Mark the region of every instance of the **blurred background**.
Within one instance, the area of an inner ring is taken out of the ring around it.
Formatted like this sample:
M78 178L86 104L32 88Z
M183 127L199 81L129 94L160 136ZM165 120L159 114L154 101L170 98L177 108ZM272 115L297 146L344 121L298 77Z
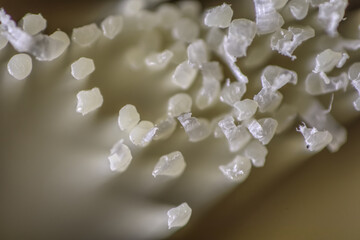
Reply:
M104 156L99 153L95 137L101 134L88 134L84 125L76 125L77 133L89 139L84 143L80 137L71 139L66 146L59 145L61 137L65 138L74 135L60 134L63 127L51 114L42 114L48 109L56 108L60 95L53 98L51 90L58 87L55 82L49 82L46 86L50 91L45 94L38 94L44 86L42 81L25 83L21 86L8 86L6 73L6 59L14 53L10 48L0 53L2 79L0 89L0 239L8 240L17 239L132 239L123 234L137 219L124 208L114 209L117 192L117 186L106 184L106 165L99 163L95 158ZM360 182L360 123L357 117L353 117L344 123L348 130L348 142L337 153L330 153L325 150L304 160L297 160L288 168L277 171L283 163L280 159L287 151L281 148L281 142L276 142L280 147L275 151L270 153L265 167L252 172L245 182L222 193L219 186L218 196L191 219L187 226L170 235L164 234L160 238L173 239L305 239L360 239L360 190L358 186ZM18 22L26 12L41 13L48 22L46 33L51 33L59 28L71 35L72 28L99 21L113 12L119 1L109 1L92 0L87 1L1 0L0 5ZM138 216L147 211L151 217L153 211L161 214L172 205L165 202L162 206L139 201L143 208L139 210ZM350 1L347 16L353 21L357 21L359 1ZM76 147L80 151L86 151L87 155L72 156L63 163L58 162L71 156L63 152ZM253 14L247 9L237 9L237 1L226 1L234 6L236 17ZM125 216L117 221L128 221L129 224L114 232L117 226L116 218L108 217L110 213ZM221 1L201 1L204 8L219 5ZM99 127L100 131L110 131L105 123ZM127 182L120 187L131 193L131 187L126 188ZM43 122L55 122L48 128L44 127ZM134 200L123 197L121 201L128 203ZM156 200L167 199L157 195ZM138 196L140 200L143 194L134 192ZM80 171L86 163L86 171ZM112 224L104 224L105 220Z

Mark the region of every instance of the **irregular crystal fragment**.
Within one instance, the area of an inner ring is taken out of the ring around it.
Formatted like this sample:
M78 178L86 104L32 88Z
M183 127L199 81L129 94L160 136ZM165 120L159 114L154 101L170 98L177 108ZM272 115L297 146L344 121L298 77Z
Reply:
M184 61L177 66L172 76L172 82L176 85L183 89L188 89L194 81L198 71L197 69L191 67L187 61Z
M258 167L263 167L265 163L265 159L268 153L268 149L257 140L253 140L248 144L247 144L244 150L244 155L252 161L253 166Z
M32 69L32 61L31 57L27 54L21 53L22 54L17 54L12 57L11 58L8 63L7 66L8 71L11 76L18 80L22 80L26 78L31 73Z
M74 78L78 80L81 80L85 78L91 74L95 69L95 66L93 60L89 58L82 57L78 59L78 60L71 64L71 73Z
M229 144L229 148L231 152L236 152L242 148L251 140L251 136L244 126L240 125L236 126L234 122L234 118L231 116L226 116L225 118L220 121L219 121L218 125L227 139Z
M273 32L274 32L280 28L284 23L284 21L282 17L276 10L273 0L253 0L255 5L256 18L257 32L259 34L267 34Z
M265 68L261 76L261 79L263 88L271 88L274 92L278 90L288 83L290 83L296 85L297 83L297 74L293 71L276 66L274 66L270 65Z
M256 95L255 95L253 99L258 103L260 113L261 112L272 112L278 108L283 98L282 94L278 91L275 91L275 92L270 88L264 88Z
M135 106L130 104L128 104L126 105L120 109L119 114L118 120L118 124L121 130L131 131L139 122L140 120L140 116Z
M221 171L229 180L237 182L242 182L247 178L250 173L251 169L251 162L248 158L238 155L234 158L235 159L226 165L222 165L218 167Z
M34 14L28 13L20 20L20 24L22 25L23 30L31 35L35 35L41 32L45 29L47 25L47 21L43 17L41 14Z
M155 124L156 131L153 137L154 140L157 140L166 139L171 136L171 134L175 131L177 123L174 118L170 117L169 117L162 119Z
M184 203L183 203L177 207L171 209L167 212L168 220L168 228L170 229L176 227L182 227L186 225L189 220L191 216L192 210L188 205L186 202Z
M230 5L224 3L220 6L218 6L208 10L205 14L204 23L206 26L211 27L227 28L230 24L233 15L233 11Z
M215 61L211 62L208 62L203 64L201 68L201 72L203 76L204 79L212 79L216 80L220 82L223 80L224 76L222 68L219 62Z
M188 46L187 50L188 60L190 65L199 68L201 68L202 64L208 62L209 60L209 56L207 47L205 42L201 39L193 42Z
M94 87L96 88L94 88L90 90L86 90L80 91L77 95L77 104L76 111L84 115L88 114L88 113L93 111L102 106L103 102L103 98L99 89L99 88Z
M358 111L360 111L360 97L356 99L353 103L354 108Z
M101 26L102 31L104 36L110 39L112 39L116 37L122 30L123 26L123 17L120 15L111 15L113 16L109 16L102 21Z
M337 34L337 28L339 24L344 18L345 10L348 4L348 0L330 0L320 4L319 7L318 19L320 23L324 28L327 33L332 36L338 35Z
M297 59L295 58L297 57L293 55L293 53L298 46L299 46L305 41L315 36L315 32L313 28L312 28L308 26L307 27L299 28L289 27L288 30L282 29L280 29L273 34L271 38L271 46L272 50L276 50L277 51L281 54L289 57L293 60Z
M72 40L77 44L82 47L88 47L95 43L97 41L101 34L101 32L100 30L95 23L91 23L93 24L86 25L78 28L74 28L72 32Z
M346 90L349 80L346 73L343 73L338 76L334 77L328 77L328 82L330 83L325 83L323 78L320 74L314 73L310 73L307 77L305 83L305 89L309 94L314 95L318 95L335 92L341 89Z
M185 169L186 165L184 158L181 152L177 151L175 151L163 156L161 156L159 160L155 166L152 175L155 177L159 176L157 175L173 177L177 177L181 175Z
M197 107L201 110L205 109L209 107L218 101L218 97L220 92L220 82L213 78L206 79L208 78L203 78L203 82L202 86L198 92L196 96L196 100L195 102Z
M220 100L223 102L231 106L233 106L234 103L240 101L242 97L246 91L246 86L244 83L240 82L230 82L228 79L227 81L222 90L221 89Z
M187 18L180 18L175 24L173 29L172 30L172 36L176 39L181 41L190 43L191 42L198 38L200 31L198 24L192 20L191 20Z
M228 35L225 37L224 42L224 47L227 53L236 58L246 56L246 52L248 47L252 42L255 36L256 32L256 24L253 22L249 20L245 19L236 19L231 22L229 29Z
M249 99L243 99L245 100L235 102L233 106L234 108L234 112L237 119L237 120L241 121L249 119L256 113L258 105L256 101Z
M319 131L315 128L307 128L305 124L304 125L300 125L298 130L304 137L306 145L306 148L311 151L320 151L329 144L331 143L332 139L332 134L327 131Z
M282 106L276 111L274 115L274 119L278 122L278 125L276 129L276 134L280 134L293 124L296 118L297 114L297 112L294 107L291 106L286 104L282 104Z
M192 113L186 113L177 117L177 118L187 134L190 142L197 142L202 140L206 138L210 135L210 124L204 119L198 119L194 117L191 117Z
M157 71L165 69L168 65L172 58L174 54L169 50L165 50L159 53L153 53L146 57L145 62L148 68L152 70Z
M291 13L295 19L300 20L304 19L307 16L309 7L309 1L299 0L291 0L288 4L288 6L290 10Z
M180 93L171 97L168 102L168 115L172 117L176 117L184 113L192 112L191 111L192 103L192 99L188 94L184 93Z
M109 155L108 159L110 163L110 167L111 171L123 172L127 169L130 164L132 159L132 155L130 150L128 146L124 144L123 145L123 140L120 140L114 145L110 151L110 155Z
M248 124L248 128L251 134L263 144L265 145L268 144L273 137L276 131L278 124L276 120L272 118L261 118L263 119L255 120L251 121L249 125Z
M225 34L220 29L216 28L210 28L208 32L207 33L206 38L206 42L209 48L210 49L216 52L219 50L219 47L222 43L225 36Z
M64 32L57 30L59 31L56 31L52 34L49 37L53 39L57 40L63 43L63 44L56 47L53 51L53 57L54 59L58 57L63 54L70 44L70 40L67 34Z
M8 41L6 37L2 35L1 24L0 26L0 50L2 49L7 45Z
M150 141L149 141L148 137L148 133L154 128L154 124L152 122L148 121L140 121L130 132L129 137L131 141L134 145L144 147L148 145Z
M360 62L355 62L357 63L353 63L350 67L348 71L348 76L350 80L360 80Z
M349 57L346 53L336 52L330 49L327 49L322 52L316 56L316 65L314 71L315 73L326 72L330 72L335 66L339 68L343 66L346 61Z
M283 8L288 1L289 0L272 0L274 5L275 9L278 9L276 10Z

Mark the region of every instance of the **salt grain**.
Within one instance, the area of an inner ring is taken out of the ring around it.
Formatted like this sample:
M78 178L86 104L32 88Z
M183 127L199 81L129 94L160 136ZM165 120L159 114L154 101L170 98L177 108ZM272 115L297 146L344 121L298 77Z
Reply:
M164 69L167 67L173 56L174 55L172 51L168 50L164 50L164 51L157 53L153 53L146 57L145 59L145 63L147 67L151 70L155 71L159 71Z
M190 44L187 49L188 60L190 65L194 67L201 68L202 64L208 62L209 60L209 55L206 43L201 39L199 40L197 40Z
M99 89L100 88L92 88L94 89L80 91L77 95L77 104L76 111L82 114L83 115L85 115L93 111L102 106L103 102L103 98Z
M110 167L111 171L123 172L126 171L132 160L132 155L130 150L128 146L124 144L123 145L123 140L121 140L115 144L112 148L110 152L110 157L109 155L108 159L110 163Z
M276 131L277 126L278 124L276 120L272 118L261 118L263 119L255 120L251 121L249 125L248 124L248 128L251 134L263 144L265 145L269 143L273 137Z
M112 39L116 37L122 30L123 26L123 17L120 15L111 15L113 16L109 16L102 21L101 26L102 31L104 36L110 39Z
M35 35L39 33L45 29L47 25L47 21L43 17L41 14L35 14L27 13L20 21L20 25L22 25L23 30L28 33L32 35Z
M233 106L234 103L241 100L242 97L246 91L246 86L244 83L240 82L230 82L228 79L226 83L223 87L220 94L220 100L225 103L231 106Z
M177 117L177 118L184 129L189 138L190 143L191 142L197 142L203 140L209 136L210 134L210 125L208 121L204 119L200 119L190 116L193 114L191 113L186 113Z
M235 159L226 165L221 165L219 168L221 172L225 175L225 177L232 181L237 182L239 183L244 181L248 176L250 174L251 168L251 162L248 158L238 155L234 158Z
M7 67L9 74L13 76L14 78L18 80L22 80L26 78L31 73L32 69L32 61L31 57L27 54L21 53L22 54L17 54L12 57L9 61L7 65Z
M304 137L306 145L306 148L310 151L320 151L329 144L331 143L332 139L332 135L327 131L319 131L315 128L307 128L305 124L304 125L300 125L298 130Z
M265 163L265 159L268 153L268 149L257 140L253 140L245 147L244 152L245 157L249 158L252 162L253 166L258 167L263 167Z
M192 103L192 99L188 94L184 93L180 93L171 97L168 102L168 115L172 117L176 117L184 113L187 113L191 111Z
M134 145L144 147L148 145L149 143L148 138L147 140L148 134L154 128L154 124L152 122L148 121L140 121L130 132L129 137L131 141Z
M100 29L98 28L96 24L92 23L93 24L86 25L78 28L74 28L72 32L72 40L77 44L82 47L88 47L95 43L98 39L100 37L101 33Z
M186 166L182 153L178 151L175 151L163 156L161 156L159 160L155 166L153 171L152 174L155 178L159 175L163 176L176 177L180 176L183 172Z
M208 10L205 14L204 23L206 26L211 27L227 28L230 24L233 15L233 11L230 5L223 3L222 5Z
M235 117L236 115L237 120L241 121L249 119L255 114L258 106L257 102L253 100L249 99L243 99L245 100L235 102L233 105L234 109Z
M78 80L81 80L89 76L95 70L95 66L93 60L89 58L82 57L78 59L78 60L71 64L71 73L74 78Z
M118 120L118 124L121 130L131 131L139 122L140 120L140 116L135 106L130 104L128 104L126 105L120 109L119 114Z
M170 229L176 227L181 227L185 226L188 222L191 216L192 212L192 210L186 202L184 203L183 203L177 207L171 209L167 212L168 220L168 228Z
M183 89L187 89L191 86L194 81L198 71L197 69L191 67L187 61L184 61L177 66L173 74L172 73L172 78L171 78L173 83Z

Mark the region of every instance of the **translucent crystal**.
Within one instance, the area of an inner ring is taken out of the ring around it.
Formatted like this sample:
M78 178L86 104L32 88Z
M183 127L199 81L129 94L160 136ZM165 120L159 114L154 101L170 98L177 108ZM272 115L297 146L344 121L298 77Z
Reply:
M244 150L244 155L252 161L253 166L258 167L263 167L265 163L265 159L268 153L268 149L257 140L253 140L248 144L247 144Z
M45 29L47 25L47 21L43 17L41 14L34 14L28 13L21 19L20 23L22 26L23 30L31 35L35 35L41 32Z
M276 129L276 134L280 134L293 124L296 118L297 114L296 108L286 104L282 104L282 106L276 111L274 115L274 119L278 122L278 125Z
M1 26L0 24L0 50L2 49L7 45L8 41L6 37L2 35Z
M162 119L155 124L156 131L153 137L154 140L157 140L166 139L171 136L171 134L175 131L177 123L174 118L170 117L169 117Z
M223 102L231 106L233 106L234 103L240 100L246 91L246 86L244 83L240 82L230 82L228 79L225 85L224 85L222 91L221 89L220 100Z
M304 125L300 125L298 130L304 137L306 145L306 148L311 151L320 151L329 144L331 143L332 139L332 135L327 131L319 131L315 128L307 128L305 124Z
M282 29L280 29L273 34L271 38L271 46L272 50L276 50L277 51L281 54L289 57L293 60L297 59L295 58L297 57L293 55L293 53L298 46L299 46L305 41L315 36L315 32L313 28L306 26L308 27L299 28L289 27L288 30ZM299 0L302 1L304 0Z
M93 60L89 58L82 57L78 59L78 60L71 64L71 73L74 78L78 80L84 79L85 78L91 74L95 69L95 66Z
M208 50L206 44L203 40L200 39L193 42L188 46L187 51L188 58L189 64L195 67L200 68L203 63L205 63L209 61L209 57Z
M184 93L180 93L171 97L168 102L168 115L172 117L176 117L184 113L192 112L191 111L192 103L192 99L188 94Z
M309 7L309 1L299 0L291 0L290 2L289 0L288 6L289 8L291 13L295 19L300 20L304 19L307 16Z
M76 111L84 115L88 114L88 113L93 111L102 106L103 102L103 98L99 89L99 88L94 87L96 88L94 88L90 90L86 90L80 91L77 95L77 104Z
M165 50L159 53L153 53L148 56L145 58L145 62L148 68L155 71L158 71L166 68L171 60L174 54L169 50Z
M171 62L177 65L181 63L182 62L184 62L187 58L186 48L185 43L184 43L180 41L175 41L169 48L170 51L172 51L174 56L171 58Z
M127 145L123 144L123 140L120 140L114 145L110 151L110 155L109 155L108 159L110 163L110 167L111 171L123 172L127 169L130 164L132 159L132 155L130 150Z
M8 71L11 76L18 80L22 80L26 78L31 73L32 69L32 61L31 57L27 54L21 53L22 54L17 54L12 57L11 58L8 63L7 66Z
M154 124L152 122L148 121L140 121L130 132L129 137L131 141L134 145L143 147L147 146L149 142L148 139L146 139L148 133L154 128Z
M220 6L218 6L208 10L205 14L204 23L206 26L211 27L227 28L230 24L233 14L233 10L232 10L230 5L224 3Z
M246 56L246 51L248 47L252 42L255 36L256 32L256 24L253 22L249 20L245 19L236 19L231 22L228 33L224 41L224 45L226 52L236 58Z
M360 62L355 62L357 63L353 63L350 67L348 71L348 76L350 80L360 80Z
M221 171L229 180L237 182L242 182L247 178L250 173L251 169L251 162L248 158L238 155L234 158L235 159L226 165L222 165L218 167Z
M221 30L218 28L210 28L207 33L206 38L206 42L209 48L210 49L216 52L218 51L219 47L222 43L225 36L225 35L222 30Z
M202 140L206 138L210 135L210 124L204 119L198 119L194 117L191 117L192 113L186 113L177 117L177 118L187 134L190 142L197 142Z
M191 216L192 210L188 205L186 202L184 203L183 203L177 207L171 209L167 212L168 220L168 228L170 229L174 227L182 227L186 225L189 220Z
M210 79L203 78L203 82L202 86L196 95L196 99L195 102L197 107L201 110L205 109L209 107L218 101L219 97L220 89L220 82L213 78L208 78Z
M226 116L225 118L220 121L219 121L218 125L227 139L229 144L229 148L231 152L236 152L242 148L251 140L251 136L244 126L240 125L236 126L234 122L234 118L231 116Z
M213 62L208 62L203 64L201 68L201 72L204 79L213 79L219 81L219 82L223 80L224 77L223 70L219 62L215 61L211 61Z
M176 85L183 89L188 89L194 81L198 71L197 69L191 67L187 61L184 61L177 66L172 76L172 82Z
M154 169L152 173L153 176L156 177L159 175L165 176L176 177L180 176L183 172L185 170L186 164L184 160L184 158L181 152L179 151L175 151L163 156L161 156Z
M353 103L354 108L358 111L360 111L360 97L356 99Z
M172 30L172 35L175 39L180 40L184 42L191 42L198 38L199 32L200 34L200 29L197 23L190 19L186 18L180 18L175 24L173 29Z
M53 57L54 59L58 57L63 54L70 44L70 40L67 34L64 32L57 30L59 31L56 31L52 34L49 37L53 39L57 40L63 43L63 44L56 47L53 51Z
M319 5L319 8L318 19L320 23L324 28L327 32L329 35L333 36L337 34L337 28L339 24L343 19L345 14L345 10L348 4L348 0L329 0Z
M293 85L297 84L297 74L293 71L276 66L274 66L270 65L265 68L261 76L261 79L263 88L271 88L274 92L278 90L288 83L295 84Z
M101 32L100 30L95 23L91 23L93 24L86 25L78 28L74 28L72 32L72 40L77 44L82 47L88 47L95 43L97 41L101 34Z
M234 112L237 119L237 120L241 121L249 119L256 113L258 105L256 101L249 99L243 99L245 100L235 102L233 106L234 108Z
M120 109L119 114L118 120L118 124L121 130L125 131L123 130L129 131L133 129L139 122L140 120L140 116L135 106L130 104L128 104L126 105Z
M315 73L326 72L330 72L335 66L339 68L343 66L346 60L349 56L346 53L336 52L330 49L327 49L322 52L316 56L316 65L314 71Z
M265 145L268 144L273 137L276 131L278 124L276 120L272 118L261 118L263 119L255 120L251 121L249 125L248 124L248 128L251 134L263 144Z
M255 95L253 99L258 103L260 113L261 112L272 112L276 109L277 109L279 105L280 105L283 98L282 94L280 92L276 91L275 92L270 88L263 88L259 93Z
M265 34L269 33L274 32L280 28L284 23L284 21L282 17L276 10L273 0L253 0L253 1L255 5L256 19L257 31L258 34Z
M286 4L288 1L289 0L272 0L273 2L273 6L274 4L275 9L278 9L276 10L283 8Z
M334 77L328 77L328 82L330 83L326 83L321 75L316 73L310 73L307 77L305 83L305 88L308 93L312 95L319 95L334 92L342 89L346 91L349 81L348 77L346 73L343 73L338 76Z
M123 17L120 15L111 15L104 19L101 24L101 28L104 36L110 39L112 39L116 37L122 30L123 26Z

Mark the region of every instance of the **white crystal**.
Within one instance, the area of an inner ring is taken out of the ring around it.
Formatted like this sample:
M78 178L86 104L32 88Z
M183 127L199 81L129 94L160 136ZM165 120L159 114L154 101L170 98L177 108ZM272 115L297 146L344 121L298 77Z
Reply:
M304 19L307 16L309 7L309 1L299 0L291 0L288 4L288 6L290 10L291 13L295 19L300 20Z
M114 145L110 151L110 155L109 155L108 159L110 163L110 167L111 171L123 172L127 169L130 164L132 159L132 155L130 150L128 146L124 144L123 145L123 140L120 140Z
M154 136L153 139L156 140L166 139L171 136L171 134L175 131L177 123L174 118L170 117L169 117L162 119L155 124L156 131Z
M149 144L148 133L154 128L154 124L152 122L148 121L140 121L130 132L129 137L131 141L134 145L144 147L148 145Z
M345 14L345 10L348 4L348 0L330 0L328 1L323 3L319 5L319 9L318 18L319 22L330 35L333 36L337 35L337 28L339 24L343 19Z
M249 99L243 99L245 100L235 102L233 106L234 108L234 112L237 119L237 120L241 121L249 119L256 113L258 106L257 102L253 100Z
M307 77L305 81L305 89L309 94L314 95L319 95L334 92L342 89L346 90L349 80L346 73L343 73L338 76L334 77L328 77L328 83L326 83L321 75L316 73L310 73Z
M258 167L263 167L265 163L265 159L268 153L268 149L257 140L253 140L248 144L247 144L244 150L244 155L252 161L253 166Z
M248 128L251 134L263 144L265 145L269 143L273 137L276 131L277 126L278 124L276 120L272 118L261 118L263 119L255 120L251 121L249 125L248 124Z
M210 79L203 78L203 82L202 86L198 92L197 93L195 102L197 107L201 110L205 109L211 106L218 101L219 97L218 98L220 91L220 82L213 78L208 78Z
M130 104L128 104L126 105L120 109L119 114L118 120L118 124L121 130L131 131L139 122L140 120L140 116L135 106Z
M17 54L12 57L11 58L8 63L7 66L8 71L11 76L18 80L22 80L26 78L31 73L32 69L32 61L31 57L27 54L21 53L22 54Z
M177 207L171 209L167 212L168 220L168 228L170 229L174 227L182 227L186 225L189 220L191 216L192 210L188 205L186 202L184 203L183 203Z
M184 129L189 138L190 143L191 142L197 142L202 140L206 138L210 135L210 124L204 119L198 119L194 117L191 117L192 113L186 113L177 117L177 118Z
M86 90L80 91L77 95L77 104L76 111L84 115L88 114L88 113L93 111L102 106L103 102L103 98L99 89L99 88L94 87L96 88L94 88L90 90Z
M68 36L65 32L58 30L57 30L49 36L51 38L55 40L59 41L63 43L62 45L57 45L59 46L54 47L53 52L53 57L54 59L58 57L63 54L70 44L70 40Z
M348 76L350 80L360 80L360 62L355 62L357 63L353 63L350 67L348 71Z
M213 62L208 62L203 64L201 67L201 72L204 79L213 79L219 81L219 82L223 80L224 77L223 70L219 62L215 61L211 61Z
M223 102L231 106L233 106L234 103L240 100L246 91L246 86L244 83L240 82L230 82L228 79L225 85L224 85L222 91L221 89L220 100Z
M225 35L222 30L221 30L218 28L210 28L208 32L207 33L206 38L206 42L209 48L210 49L216 52L219 50L219 47L222 43Z
M45 29L47 25L47 21L43 17L41 14L35 14L27 13L21 20L20 22L22 26L23 30L31 35L35 35L41 32Z
M184 158L181 152L177 151L175 151L163 156L161 156L159 160L155 166L153 171L152 174L155 178L159 175L164 176L177 177L181 175L185 169L186 165Z
M253 99L258 103L260 113L261 112L272 112L279 107L283 98L282 94L278 91L275 91L275 92L270 88L264 88L256 95L255 95Z
M315 128L307 128L305 124L304 125L300 125L298 130L304 137L306 145L306 148L311 151L320 151L329 144L331 143L332 139L332 134L327 131L319 131Z
M145 62L148 68L152 70L157 71L165 69L168 65L172 58L174 54L169 50L165 50L159 53L153 53L148 56L145 58Z
M270 65L265 68L261 76L261 80L263 88L271 88L274 92L278 90L288 83L290 83L296 85L297 83L297 74L293 71L276 66L274 66Z
M72 32L72 40L77 44L82 47L88 47L95 43L97 41L101 34L101 32L100 30L95 23L91 23L93 24L86 25L78 28L74 28Z
M250 173L251 169L251 162L248 158L238 155L234 158L235 159L226 165L222 165L218 167L221 171L229 180L237 182L242 182L247 178Z
M276 10L273 0L253 0L255 5L256 18L257 32L259 34L265 34L273 32L279 29L284 23L284 21L282 17Z
M112 39L114 38L122 31L123 27L123 17L120 15L111 15L113 16L109 16L102 21L101 26L102 31L104 36L110 39Z
M71 73L74 78L78 80L81 80L85 78L91 74L95 70L95 66L93 60L89 58L82 57L78 59L78 60L71 64Z
M172 36L176 39L181 41L190 43L191 42L198 38L200 31L200 29L197 23L190 19L186 18L180 18L175 24L172 30Z
M228 141L230 151L232 152L236 152L242 148L251 140L251 136L244 126L240 125L236 126L234 122L234 118L231 116L226 116L225 118L220 121L219 121L218 125L221 129Z
M206 26L211 27L227 28L230 24L233 15L233 11L230 5L224 3L220 6L218 6L208 10L205 14L204 23Z
M178 93L170 98L168 102L168 115L172 117L176 117L184 113L192 112L191 111L192 103L192 99L188 94L184 93Z
M316 65L314 71L315 73L326 72L330 72L335 66L339 68L344 64L346 60L349 56L345 53L337 52L330 49L327 49L322 52L316 56Z
M145 6L146 2L143 0L127 0L122 2L122 11L125 15L129 16L133 16L139 13Z
M315 36L315 32L313 28L306 26L308 27L299 28L289 27L288 30L284 29L280 29L273 34L271 38L271 46L272 50L276 50L277 51L281 54L289 57L293 60L297 59L296 58L293 54L297 47L299 46L305 41Z
M197 69L191 67L187 61L184 61L177 66L172 76L172 82L176 85L183 89L188 89L194 81L198 71Z
M358 111L360 111L360 97L356 99L353 103L354 108Z
M200 68L201 67L203 63L205 63L209 61L209 56L207 47L205 42L203 42L205 41L201 39L193 42L188 46L187 50L188 60L190 65L195 67Z
M284 131L291 126L294 122L296 118L297 114L296 108L286 104L282 104L282 106L275 112L274 117L278 123L278 126L276 130L276 134L282 133Z

